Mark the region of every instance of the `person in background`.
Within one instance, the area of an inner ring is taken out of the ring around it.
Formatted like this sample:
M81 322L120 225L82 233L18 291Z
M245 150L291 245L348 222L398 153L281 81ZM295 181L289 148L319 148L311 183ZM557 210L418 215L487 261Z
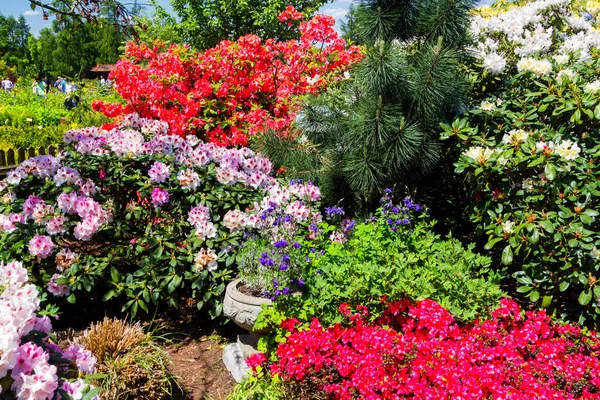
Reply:
M31 87L33 92L37 97L39 99L45 97L45 88L43 82L38 78L40 77L36 77Z
M6 92L11 92L14 86L14 85L11 80L8 79L8 77L6 77L2 80L1 85L2 89Z
M61 79L60 75L54 83L53 87L54 87L59 91L61 91L61 87L62 77Z
M100 82L100 86L103 87L106 85L106 81L104 77L105 76L102 76Z
M46 95L48 95L50 88L49 81L47 77L44 77L42 81L43 82Z
M67 83L67 78L62 78L60 86L60 90L62 93L66 93L67 86L68 82Z

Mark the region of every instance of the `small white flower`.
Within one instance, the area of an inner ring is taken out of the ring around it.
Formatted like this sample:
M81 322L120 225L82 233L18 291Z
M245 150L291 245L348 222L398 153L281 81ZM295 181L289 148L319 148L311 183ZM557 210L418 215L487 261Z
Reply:
M509 235L513 233L514 231L514 227L515 223L512 221L504 221L506 222L502 222L502 226L503 232L507 235Z
M482 102L480 107L482 111L487 112L491 112L495 110L497 105L487 100Z
M584 88L584 92L587 93L591 93L593 94L598 92L599 90L600 92L600 80L594 80L594 81L587 83L585 87Z

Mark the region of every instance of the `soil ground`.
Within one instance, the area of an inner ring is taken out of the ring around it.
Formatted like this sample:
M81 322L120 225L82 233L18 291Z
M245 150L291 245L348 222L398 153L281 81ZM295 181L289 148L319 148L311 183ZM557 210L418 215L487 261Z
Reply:
M246 332L232 323L219 326L217 322L205 316L179 314L177 321L172 319L160 321L158 335L164 337L166 341L163 347L172 362L172 372L181 387L175 394L173 398L177 400L225 400L232 391L235 385L235 381L224 365L222 359L222 353L225 346L237 340L237 335Z

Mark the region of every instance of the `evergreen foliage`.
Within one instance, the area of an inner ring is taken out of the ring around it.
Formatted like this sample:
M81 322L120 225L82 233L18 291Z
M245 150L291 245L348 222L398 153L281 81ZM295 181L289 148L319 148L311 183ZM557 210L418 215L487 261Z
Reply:
M365 59L353 69L351 77L319 98L311 99L298 123L311 142L320 149L327 161L315 166L320 173L319 185L332 180L331 174L342 175L342 182L337 181L337 195L329 201L339 201L343 192L347 203L353 203L364 209L372 209L383 189L395 185L414 185L433 170L440 156L439 124L454 113L460 107L464 84L458 69L459 46L465 41L467 21L466 14L473 4L473 0L412 1L381 0L377 1L361 1L351 15L351 19L357 23L345 32L350 37L356 35L357 41L364 44ZM271 155L272 151L266 148L265 152ZM291 163L289 168L296 169Z

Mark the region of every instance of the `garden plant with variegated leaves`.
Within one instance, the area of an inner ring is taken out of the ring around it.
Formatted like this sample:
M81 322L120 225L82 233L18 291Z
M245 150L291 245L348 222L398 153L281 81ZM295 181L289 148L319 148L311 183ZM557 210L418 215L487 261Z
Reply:
M483 65L471 65L473 107L451 125L443 125L445 138L452 138L460 153L456 166L456 172L463 175L472 200L469 211L478 233L487 237L486 249L499 249L503 263L510 266L519 285L516 290L530 300L559 314L582 322L587 319L597 320L600 313L600 287L597 283L600 266L598 208L598 170L596 166L600 150L597 132L600 127L600 82L598 78L600 38L596 17L599 9L590 2L582 8L581 3L564 0L544 0L518 5L487 7L472 19L471 29L475 42L470 51Z

